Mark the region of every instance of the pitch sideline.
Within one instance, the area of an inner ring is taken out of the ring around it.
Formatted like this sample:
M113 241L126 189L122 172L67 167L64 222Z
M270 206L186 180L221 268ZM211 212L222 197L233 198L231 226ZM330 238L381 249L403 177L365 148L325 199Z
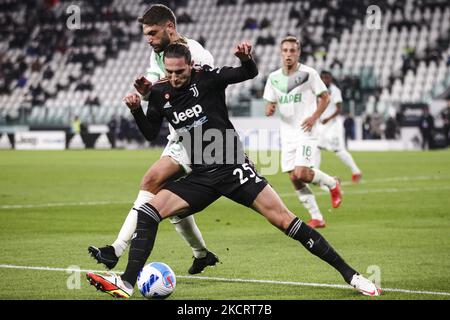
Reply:
M91 201L89 202L78 202L56 203L37 204L21 205L1 205L0 210L13 209L22 209L45 208L51 207L74 206L91 206L100 205L123 204L130 204L130 201ZM450 186L439 186L437 187L417 188L395 188L373 189L368 189L348 191L344 190L343 195L358 195L362 194L383 193L390 193L413 192L433 191L440 190L449 190ZM278 193L282 197L297 197L296 193L292 192L287 193ZM328 193L323 191L315 192L315 196L321 196L328 195Z
M177 278L184 279L191 279L209 281L227 282L244 283L256 283L265 284L286 285L293 286L316 287L328 288L349 289L354 290L351 286L347 285L329 284L318 283L296 282L277 281L269 280L246 279L214 277L192 276L182 276L178 275ZM0 269L15 269L24 270L47 271L56 271L69 273L78 272L99 272L104 273L104 270L75 269L67 268L61 268L29 266L24 266L0 264ZM383 292L393 292L410 294L427 295L450 296L450 292L421 291L395 288L382 288ZM122 273L122 271L115 271L118 273Z

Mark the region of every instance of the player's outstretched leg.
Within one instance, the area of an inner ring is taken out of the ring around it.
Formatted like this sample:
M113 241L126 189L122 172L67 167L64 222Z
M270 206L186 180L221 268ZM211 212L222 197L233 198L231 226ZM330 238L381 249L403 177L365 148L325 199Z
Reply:
M206 245L202 235L198 227L195 222L194 215L189 216L182 219L178 218L180 217L174 216L169 218L170 222L174 225L176 230L190 246L192 248L194 257L193 263L188 270L188 274L197 274L203 272L204 269L209 266L215 266L219 260L217 256L206 248Z
M156 237L159 224L162 219L161 215L156 207L160 208L166 217L183 209L188 208L188 204L182 199L169 191L163 190L154 198L152 202L155 206L147 203L140 206L137 212L138 217L135 235L131 241L127 266L124 273L120 277L115 275L106 276L94 273L88 273L87 278L90 284L94 286L99 290L115 297L123 298L127 298L131 296L139 274L146 262L153 248Z
M319 208L315 197L312 191L309 186L296 178L292 170L289 174L290 179L294 186L297 195L300 202L308 212L312 218L308 221L308 225L314 228L323 228L327 225L321 213Z
M94 273L87 273L87 279L91 285L95 286L100 291L107 293L117 298L129 298L132 294L139 273L145 264L153 248L159 224L161 217L156 209L151 204L143 204L138 210L138 217L136 229L136 236L132 239L129 254L128 264L124 273L119 277L115 275L106 276Z
M180 175L180 165L170 157L164 156L153 165L146 173L142 179L141 184L141 189L121 228L116 240L110 245L102 247L91 246L87 249L90 254L97 262L102 264L108 269L113 269L129 245L135 231L137 222L137 210L140 206L151 201L155 195L170 178L174 176ZM205 242L193 216L184 219L180 219L176 217L170 218L177 232L182 236L192 249L194 257L193 265L187 271L191 274L201 273L207 266L214 266L219 260L217 256L207 249Z
M149 202L154 197L153 193L144 190L140 190L132 209L129 212L120 230L117 238L112 245L107 245L107 246L98 248L94 246L89 246L88 251L97 262L103 264L108 269L113 269L128 246L136 229L138 212L135 208L138 208L145 203Z
M372 282L365 278L348 265L326 240L323 236L315 230L297 218L294 219L286 230L285 233L292 238L299 241L306 249L335 268L342 276L346 282L365 295L376 296L381 293L381 289L377 288Z
M342 196L340 182L338 178L332 177L318 169L313 169L313 176L311 182L320 186L321 185L328 187L331 195L332 204L333 208L338 208L342 201Z
M362 177L362 173L361 171L356 164L351 154L346 150L342 150L335 153L338 158L348 167L349 167L352 173L352 182L354 183L358 183Z
M331 196L332 204L333 208L338 208L342 201L342 196L340 182L338 178L332 177L320 170L315 168L311 168L303 166L295 166L293 173L295 177L305 183L313 183L320 186L325 186L329 189Z
M332 266L340 273L346 282L362 293L368 295L379 295L381 291L371 282L366 279L355 270L347 264L322 235L299 219L292 213L288 210L280 198L270 186L266 186L266 188L258 195L253 204L253 208L259 212L267 218L269 222L284 232L290 237L300 242L307 250Z

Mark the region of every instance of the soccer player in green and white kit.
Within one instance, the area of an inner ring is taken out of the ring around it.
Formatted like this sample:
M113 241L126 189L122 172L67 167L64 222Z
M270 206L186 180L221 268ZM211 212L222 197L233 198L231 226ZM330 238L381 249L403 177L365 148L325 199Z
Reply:
M326 150L334 152L339 159L352 171L352 182L355 183L359 182L362 176L361 171L356 164L351 154L347 150L345 146L343 127L343 123L340 117L343 101L341 91L333 82L332 74L328 71L323 70L320 75L322 80L327 87L330 95L330 101L329 105L320 118L319 131L319 141L318 145L320 150ZM320 168L320 152L316 164L316 168Z
M311 219L307 224L314 228L323 228L326 224L318 206L315 197L307 184L312 183L325 186L331 191L332 205L335 209L340 206L342 199L339 180L313 167L319 154L317 131L317 121L326 108L329 102L328 90L318 74L314 69L299 63L300 49L300 43L295 37L289 36L282 40L280 47L283 67L271 73L267 80L263 97L268 103L266 107L266 116L272 116L277 106L280 112L281 160L281 167L283 172L288 172L300 201L310 213Z
M137 209L143 204L150 201L166 182L178 176L190 173L190 160L183 145L178 141L178 136L169 124L170 133L168 137L168 143L163 152L160 159L151 166L142 179L139 193L116 239L111 245L99 248L91 245L88 249L90 253L98 262L103 264L109 269L114 268L121 256L129 245L136 230L137 218ZM143 33L148 43L153 49L150 60L150 66L147 72L147 78L141 77L137 79L134 86L143 97L148 97L152 84L165 77L165 69L163 61L163 54L166 47L172 43L181 43L187 45L192 55L193 65L198 66L207 65L213 68L214 64L212 55L195 40L187 39L177 32L175 15L169 8L163 5L157 4L151 6L138 21L142 26ZM201 273L205 267L215 265L218 261L217 256L207 249L204 239L192 216L181 219L177 216L172 216L170 220L176 230L192 248L194 259L192 266L187 270L191 274Z

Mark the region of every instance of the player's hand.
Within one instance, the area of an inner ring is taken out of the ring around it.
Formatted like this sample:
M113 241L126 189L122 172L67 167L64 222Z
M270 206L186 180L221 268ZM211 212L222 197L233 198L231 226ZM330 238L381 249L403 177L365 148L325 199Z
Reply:
M242 61L246 61L251 59L252 58L251 55L252 45L248 42L239 42L235 48L235 50L234 55Z
M325 124L329 122L330 119L328 118L325 119L320 122L325 125Z
M312 129L317 119L316 117L312 116L307 118L302 122L301 127L305 132L310 132Z
M150 81L143 76L140 77L135 79L134 86L137 91L143 96L146 96L150 91L152 84Z
M267 104L266 106L265 115L267 116L271 116L275 113L276 107L276 105L274 104Z
M141 107L141 100L139 95L135 93L131 93L124 97L123 100L127 106L130 110L131 111L133 111Z

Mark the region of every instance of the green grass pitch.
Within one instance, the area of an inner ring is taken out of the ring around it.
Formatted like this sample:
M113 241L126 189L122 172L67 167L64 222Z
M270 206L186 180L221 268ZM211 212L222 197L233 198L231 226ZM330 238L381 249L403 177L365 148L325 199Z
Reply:
M84 273L69 273L63 270L12 269L11 266L95 269L103 269L87 255L88 245L102 246L113 241L137 193L140 179L149 166L159 157L161 149L133 151L4 151L0 153L0 299L112 299L106 295L99 293L85 281ZM361 184L351 185L349 170L331 153L323 153L322 167L324 171L341 177L345 194L341 209L331 209L329 196L316 187L317 199L328 226L320 231L342 256L355 268L368 277L375 275L374 270L379 270L382 287L387 289L378 299L450 299L450 151L398 152L353 153L355 160L365 173ZM189 278L186 273L192 261L192 252L167 220L161 223L154 249L148 261L161 261L170 265L178 277L176 290L168 299L285 299L369 299L352 290L336 287L322 287L308 284L346 285L339 274L329 266L310 254L297 242L284 235L251 210L221 198L203 212L196 214L196 220L210 249L220 257L221 262L216 268L209 268L199 277L220 278L224 280ZM278 173L267 177L290 209L303 219L308 219L305 209L298 202L286 175ZM116 267L120 272L125 269L127 258L126 253ZM231 280L265 280L259 283ZM133 299L143 299L137 291Z

